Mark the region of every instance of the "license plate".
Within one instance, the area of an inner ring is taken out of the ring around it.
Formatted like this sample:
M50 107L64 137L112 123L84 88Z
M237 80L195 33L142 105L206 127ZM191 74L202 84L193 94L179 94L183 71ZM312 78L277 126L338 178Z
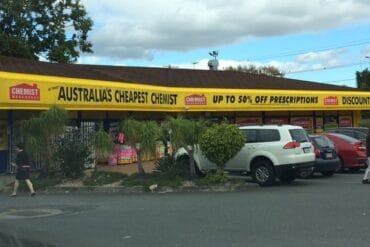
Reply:
M326 158L333 158L333 154L331 153L327 153L326 156Z
M312 150L311 149L310 147L307 147L303 148L303 150L304 153L308 153Z

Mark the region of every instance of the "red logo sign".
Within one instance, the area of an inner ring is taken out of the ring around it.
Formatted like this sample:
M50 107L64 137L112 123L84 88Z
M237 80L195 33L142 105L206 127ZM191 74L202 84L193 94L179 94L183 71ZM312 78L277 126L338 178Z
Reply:
M324 105L338 105L338 100L337 96L327 96L329 97L325 97L324 100Z
M25 83L21 83L23 84L16 85L9 88L9 91L10 99L15 100L25 100L40 101L40 90L41 89L37 88L37 84L30 85Z
M195 94L187 96L185 98L185 105L207 105L207 99L204 95L200 95Z

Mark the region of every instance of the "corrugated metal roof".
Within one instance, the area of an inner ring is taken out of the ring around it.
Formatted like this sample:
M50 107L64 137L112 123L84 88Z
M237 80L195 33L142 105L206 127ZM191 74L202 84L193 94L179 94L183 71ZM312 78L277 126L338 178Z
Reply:
M64 77L110 81L135 83L175 87L215 88L223 88L264 89L305 90L357 91L357 88L346 87L306 81L261 75L251 74L242 72L228 71L219 71L167 68L141 67L117 66L89 65L73 64L66 64L43 62L26 59L0 56L0 71L21 73Z

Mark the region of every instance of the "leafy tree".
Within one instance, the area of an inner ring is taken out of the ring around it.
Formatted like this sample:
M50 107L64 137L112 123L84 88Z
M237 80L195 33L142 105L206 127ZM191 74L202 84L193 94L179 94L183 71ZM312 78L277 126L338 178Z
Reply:
M199 143L202 152L208 160L216 164L219 172L223 172L226 163L238 153L245 144L245 137L236 125L232 124L222 123L208 128L202 136Z
M31 118L31 119L24 121L22 128L22 134L24 138L26 146L26 149L32 158L36 159L38 155L45 162L43 168L43 175L47 176L55 154L57 147L55 143L57 137L64 132L65 125L68 119L68 114L66 110L56 105L54 105L47 110L41 113L40 117Z
M181 116L176 117L178 118L170 117L167 120L167 129L169 130L170 134L171 143L173 147L173 152L175 152L181 147L185 149L189 155L190 167L190 175L193 176L195 175L194 148L199 143L200 135L204 132L206 124L205 120L194 120L186 119Z
M255 74L260 74L279 77L284 77L284 73L282 72L276 67L270 65L268 66L262 66L258 67L252 64L245 66L239 65L236 67L234 67L230 66L225 68L225 70L230 71L235 71L248 73Z
M153 121L145 120L147 121L139 121L132 118L127 118L121 122L120 127L121 130L125 135L126 142L136 151L138 159L137 166L138 164L138 174L142 175L145 174L145 171L142 164L142 153L150 154L155 153L156 143L159 138L161 131L157 123Z
M364 70L360 72L361 71L356 71L356 77L357 87L359 88L366 89L370 89L370 73L368 69L368 68Z
M91 30L93 22L87 15L86 10L79 0L9 0L5 1L0 1L0 55L28 58L37 60L39 56L44 56L50 61L55 62L66 63L75 62L79 56L80 52L92 52L92 44L87 40L89 31Z

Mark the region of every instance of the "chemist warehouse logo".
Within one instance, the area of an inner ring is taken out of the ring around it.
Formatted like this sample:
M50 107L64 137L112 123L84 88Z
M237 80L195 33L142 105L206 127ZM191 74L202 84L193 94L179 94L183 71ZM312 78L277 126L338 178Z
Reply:
M11 100L25 100L36 101L40 101L40 90L37 86L37 84L30 85L25 83L23 83L10 87L9 90L9 95Z
M338 101L339 103L337 96L327 96L329 97L325 97L324 100L324 105L338 105Z
M185 105L207 105L207 99L204 95L200 95L195 94L187 96L185 98Z

